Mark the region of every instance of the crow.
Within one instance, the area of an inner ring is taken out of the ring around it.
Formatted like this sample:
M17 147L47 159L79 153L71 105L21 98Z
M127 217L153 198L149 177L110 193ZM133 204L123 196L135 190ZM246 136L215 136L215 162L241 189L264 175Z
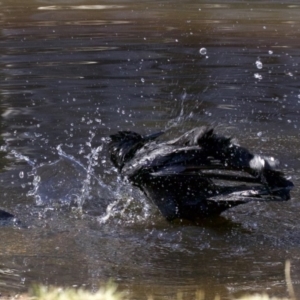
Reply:
M147 197L156 204L162 215L169 221L176 219L184 219L194 221L215 216L232 207L253 201L285 201L290 199L290 191L293 187L293 183L284 177L283 173L277 170L280 161L273 158L250 153L247 149L236 144L233 139L222 136L216 134L214 128L203 126L192 129L175 139L165 142L160 142L156 139L165 132L143 136L133 131L121 131L110 136L109 149L111 161L123 177L127 177L131 183L141 189Z

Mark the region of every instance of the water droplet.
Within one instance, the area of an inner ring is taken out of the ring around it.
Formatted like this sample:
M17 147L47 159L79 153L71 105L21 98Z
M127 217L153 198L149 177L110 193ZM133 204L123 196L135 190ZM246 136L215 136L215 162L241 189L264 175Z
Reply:
M261 61L256 61L256 66L258 69L262 69L263 65Z
M34 196L36 204L38 205L42 205L43 204L40 196L39 195L35 195L36 189L28 191L26 195L29 196ZM29 186L33 184L29 183L28 183Z
M143 78L141 78L141 82L144 83L145 81L145 79Z
M260 73L255 73L254 76L254 78L261 80L262 79L262 75L258 74Z
M202 55L206 55L207 53L207 49L205 48L201 48L199 51L200 54Z
M34 175L33 184L34 185L36 185L34 186L38 185L41 180L41 177L37 175L35 177Z
M257 135L259 137L263 136L262 135L262 132L258 132Z
M24 172L22 171L20 171L19 176L20 178L24 178Z
M298 98L300 99L300 94L298 94Z
M271 55L274 53L272 52L274 51L270 50L267 52Z

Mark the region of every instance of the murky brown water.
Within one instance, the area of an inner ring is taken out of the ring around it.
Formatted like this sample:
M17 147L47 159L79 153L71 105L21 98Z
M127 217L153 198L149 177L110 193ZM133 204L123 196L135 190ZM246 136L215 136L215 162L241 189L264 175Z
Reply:
M267 291L271 294L286 295L284 276L284 261L291 258L294 287L299 294L300 266L299 183L299 121L300 99L299 68L300 7L297 1L202 1L49 1L4 1L0 1L0 110L1 114L0 165L0 206L15 214L23 224L19 227L2 226L0 232L0 292L25 290L34 282L49 284L86 286L93 290L111 277L135 299L142 299L151 294L158 299L169 299L180 289L186 298L191 300L197 288L203 288L210 299L217 293L223 296L245 291ZM173 135L200 124L215 124L220 133L236 136L241 143L254 151L276 156L283 162L282 166L295 183L291 202L244 205L226 212L218 224L203 226L168 224L140 193L121 181L109 161L104 137L122 128L147 133L166 128ZM76 202L83 206L83 215L72 208Z

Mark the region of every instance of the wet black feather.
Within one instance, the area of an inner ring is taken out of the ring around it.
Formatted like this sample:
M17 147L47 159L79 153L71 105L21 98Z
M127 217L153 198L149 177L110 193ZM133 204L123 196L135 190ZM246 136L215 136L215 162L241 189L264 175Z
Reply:
M192 220L218 214L231 207L252 201L282 201L290 199L290 191L294 184L285 178L282 173L276 169L278 161L272 158L252 154L246 149L232 142L231 138L216 135L213 128L197 127L187 132L178 138L167 142L159 142L155 140L164 132L158 133L144 137L134 132L122 131L111 136L111 141L109 147L112 162L122 175L127 176L132 183L137 186L156 204L163 215L169 220L180 218Z

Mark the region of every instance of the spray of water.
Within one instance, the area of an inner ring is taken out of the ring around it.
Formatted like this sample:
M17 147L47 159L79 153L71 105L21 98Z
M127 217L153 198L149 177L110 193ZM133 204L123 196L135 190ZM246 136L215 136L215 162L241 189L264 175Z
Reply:
M149 219L152 214L153 216L153 207L149 203L139 191L131 187L131 185L118 176L117 179L117 185L114 196L115 200L108 205L106 209L105 213L98 218L98 222L101 224L105 224L111 222L119 224L131 224L142 223Z
M54 209L61 206L67 206L80 213L90 211L96 207L99 223L104 224L110 222L118 223L122 224L127 223L129 224L142 221L147 220L151 214L152 207L140 192L118 175L116 170L112 167L109 170L106 165L106 159L103 150L107 141L103 139L100 145L93 147L92 144L95 134L91 132L89 138L85 144L87 148L86 154L79 159L66 152L62 144L58 145L56 148L59 159L53 162L39 164L23 154L19 153L15 150L7 151L8 154L19 160L25 161L32 169L25 174L33 180L28 183L31 189L27 192L27 196L33 198L36 206L40 206L44 210ZM103 167L103 172L114 178L112 182L106 183L100 174L96 174L95 167ZM20 171L19 176L20 178L24 177L24 172Z
M185 91L181 98L180 112L179 113L175 118L169 120L166 125L165 130L169 130L170 128L175 127L182 123L183 122L185 118L184 113L184 101L186 98L186 93Z

